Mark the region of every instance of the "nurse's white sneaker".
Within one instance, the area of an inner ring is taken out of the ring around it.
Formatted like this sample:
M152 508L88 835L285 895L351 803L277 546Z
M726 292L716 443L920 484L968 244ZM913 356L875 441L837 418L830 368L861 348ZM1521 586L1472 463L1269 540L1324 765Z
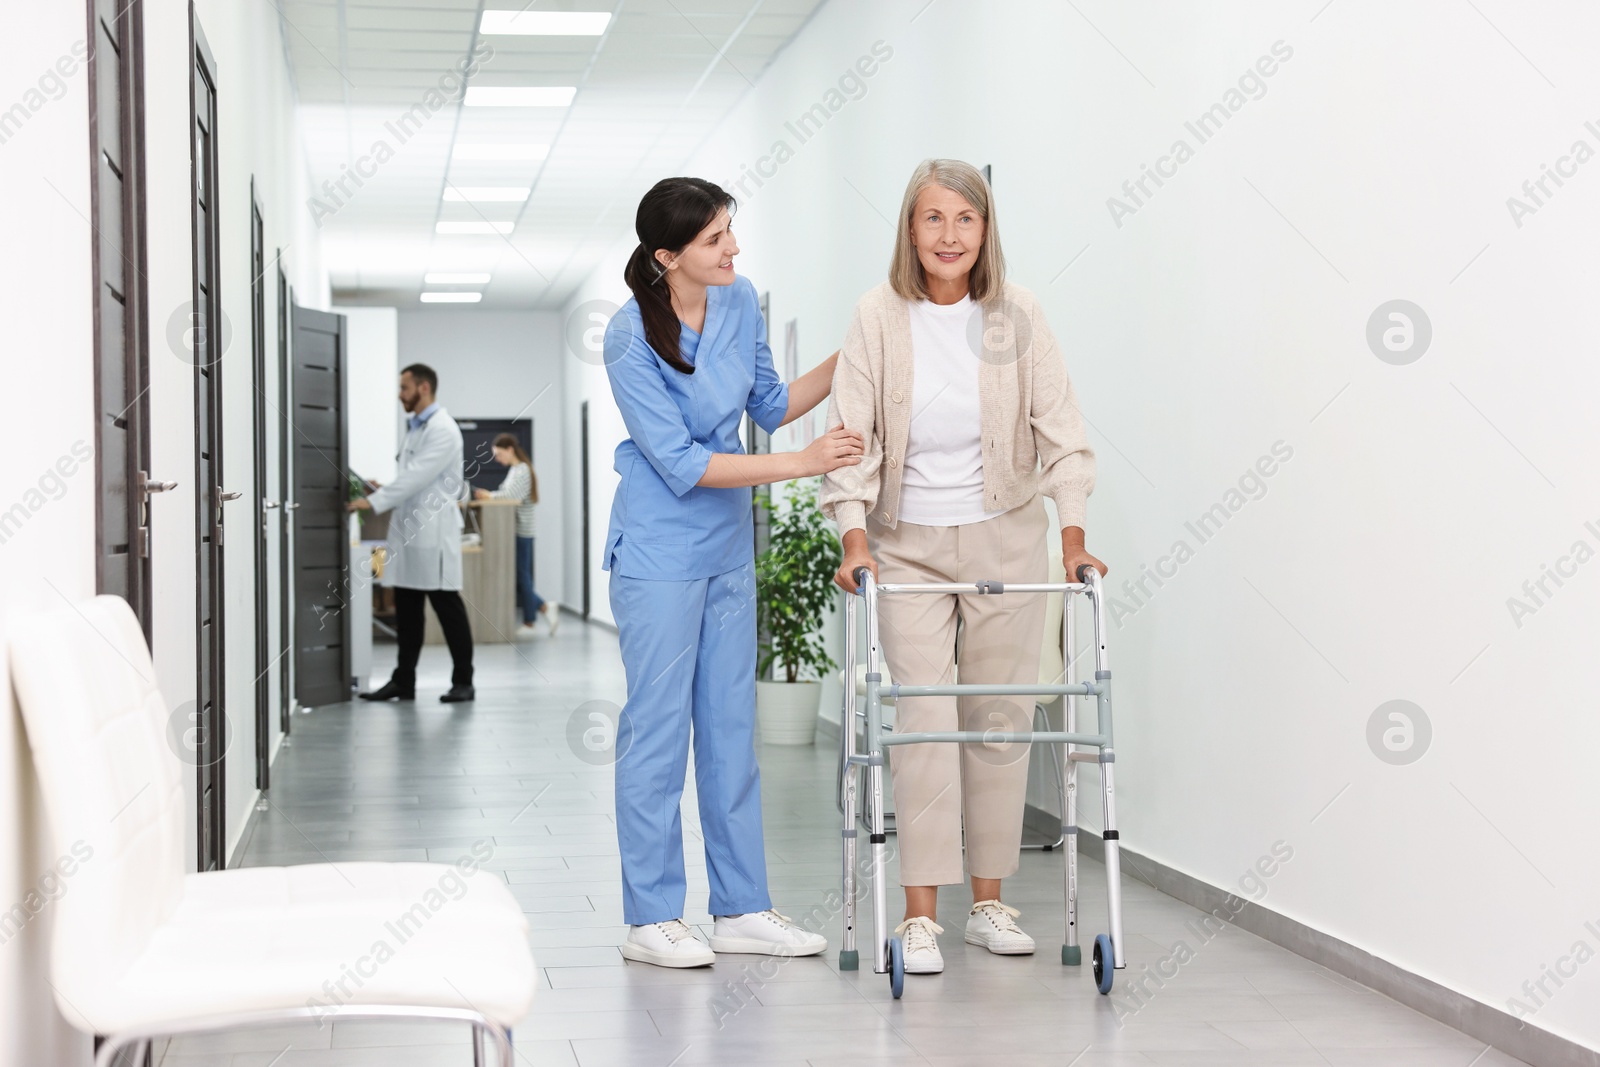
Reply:
M769 909L763 912L716 917L710 942L711 948L718 953L760 954L790 957L815 955L827 951L827 940L821 935L807 931L793 923L789 918Z
M542 612L545 616L545 620L548 626L549 637L555 637L560 626L561 614L559 607L547 603Z
M917 916L902 921L893 932L901 938L904 972L910 974L934 974L943 972L944 962L935 936L945 931L929 917Z
M631 926L627 937L621 947L621 952L625 959L671 968L689 968L711 965L715 960L711 949L695 937L690 928L678 918L670 921Z
M995 898L975 903L970 911L965 934L966 943L986 948L993 954L1018 955L1033 954L1036 942L1013 921L1021 914L1018 910L1005 905Z

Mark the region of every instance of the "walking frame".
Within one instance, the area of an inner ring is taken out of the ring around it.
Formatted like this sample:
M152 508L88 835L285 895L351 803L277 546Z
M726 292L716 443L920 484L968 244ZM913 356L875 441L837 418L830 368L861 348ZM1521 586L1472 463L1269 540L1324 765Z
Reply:
M1065 928L1061 956L1063 966L1081 965L1077 925L1078 861L1075 813L1077 764L1094 762L1100 766L1109 932L1095 936L1092 959L1095 984L1102 995L1111 990L1114 970L1125 968L1122 928L1119 839L1115 814L1111 677L1106 640L1105 607L1100 574L1088 564L1078 567L1077 583L877 583L866 566L856 569L857 595L848 596L846 610L840 801L843 818L843 932L839 964L841 971L859 968L856 938L858 827L864 820L871 852L867 871L872 899L874 974L889 973L893 997L902 996L904 961L900 939L892 936L887 914L884 797L885 752L891 746L928 743L1060 745L1064 772L1059 777L1064 866ZM1062 632L1064 672L1061 684L1011 684L883 685L880 669L878 598L893 595L994 595L1063 593ZM1054 696L1063 696L1064 730L1004 731L888 732L883 722L883 700L938 696ZM1075 628L1072 596L1086 594L1093 605L1094 681L1075 682ZM856 711L855 676L858 599L866 609L865 711ZM1095 697L1098 733L1077 732L1075 697ZM856 752L856 718L865 719L865 752ZM859 774L865 770L865 820L858 813Z

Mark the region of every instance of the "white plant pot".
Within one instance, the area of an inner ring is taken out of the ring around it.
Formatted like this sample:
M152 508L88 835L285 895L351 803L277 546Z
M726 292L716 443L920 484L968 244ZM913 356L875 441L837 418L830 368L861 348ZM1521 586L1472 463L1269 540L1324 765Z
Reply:
M757 713L762 743L772 745L808 745L813 744L821 692L821 681L805 681L793 683L757 680Z

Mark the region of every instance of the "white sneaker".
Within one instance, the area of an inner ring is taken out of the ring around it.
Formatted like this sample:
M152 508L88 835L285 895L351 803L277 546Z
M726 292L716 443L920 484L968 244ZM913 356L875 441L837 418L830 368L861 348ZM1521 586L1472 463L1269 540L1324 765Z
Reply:
M559 608L552 605L547 605L543 613L546 617L549 632L549 636L554 637L560 625L561 613Z
M757 913L716 917L710 942L711 948L717 953L748 953L790 957L815 955L827 951L827 941L822 935L806 931L788 918L771 909Z
M995 898L975 903L970 912L965 934L966 943L986 948L992 953L1004 955L1018 955L1033 954L1036 942L1013 921L1021 914L1018 910L1005 905Z
M696 938L690 928L679 919L631 927L627 938L621 946L621 952L625 959L672 968L684 968L706 966L714 963L714 954L705 944Z
M514 633L515 640L530 640L537 636L537 628L532 624L525 623L518 626Z
M935 936L945 931L929 917L917 916L902 921L893 932L900 937L904 959L904 972L910 974L934 974L943 972L944 962Z

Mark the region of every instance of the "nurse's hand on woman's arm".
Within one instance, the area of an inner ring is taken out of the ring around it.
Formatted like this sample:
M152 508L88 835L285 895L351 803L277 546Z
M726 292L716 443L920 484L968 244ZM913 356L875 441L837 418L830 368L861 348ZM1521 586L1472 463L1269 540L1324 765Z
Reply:
M781 425L785 425L808 413L829 395L836 365L841 352L837 350L816 367L789 383L789 397L788 406Z
M864 529L853 529L846 532L842 540L843 552L843 560L834 578L836 584L849 593L854 593L858 587L854 576L857 569L861 567L867 567L876 582L878 574L877 565L870 552Z
M1063 528L1062 535L1063 559L1067 581L1076 582L1078 568L1084 564L1093 565L1103 578L1108 572L1108 566L1086 551L1084 541L1085 537L1084 530L1080 527L1073 526Z
M764 455L714 453L697 484L704 487L721 488L744 487L824 474L840 467L859 464L863 450L863 439L861 433L839 427L817 438L805 450Z

